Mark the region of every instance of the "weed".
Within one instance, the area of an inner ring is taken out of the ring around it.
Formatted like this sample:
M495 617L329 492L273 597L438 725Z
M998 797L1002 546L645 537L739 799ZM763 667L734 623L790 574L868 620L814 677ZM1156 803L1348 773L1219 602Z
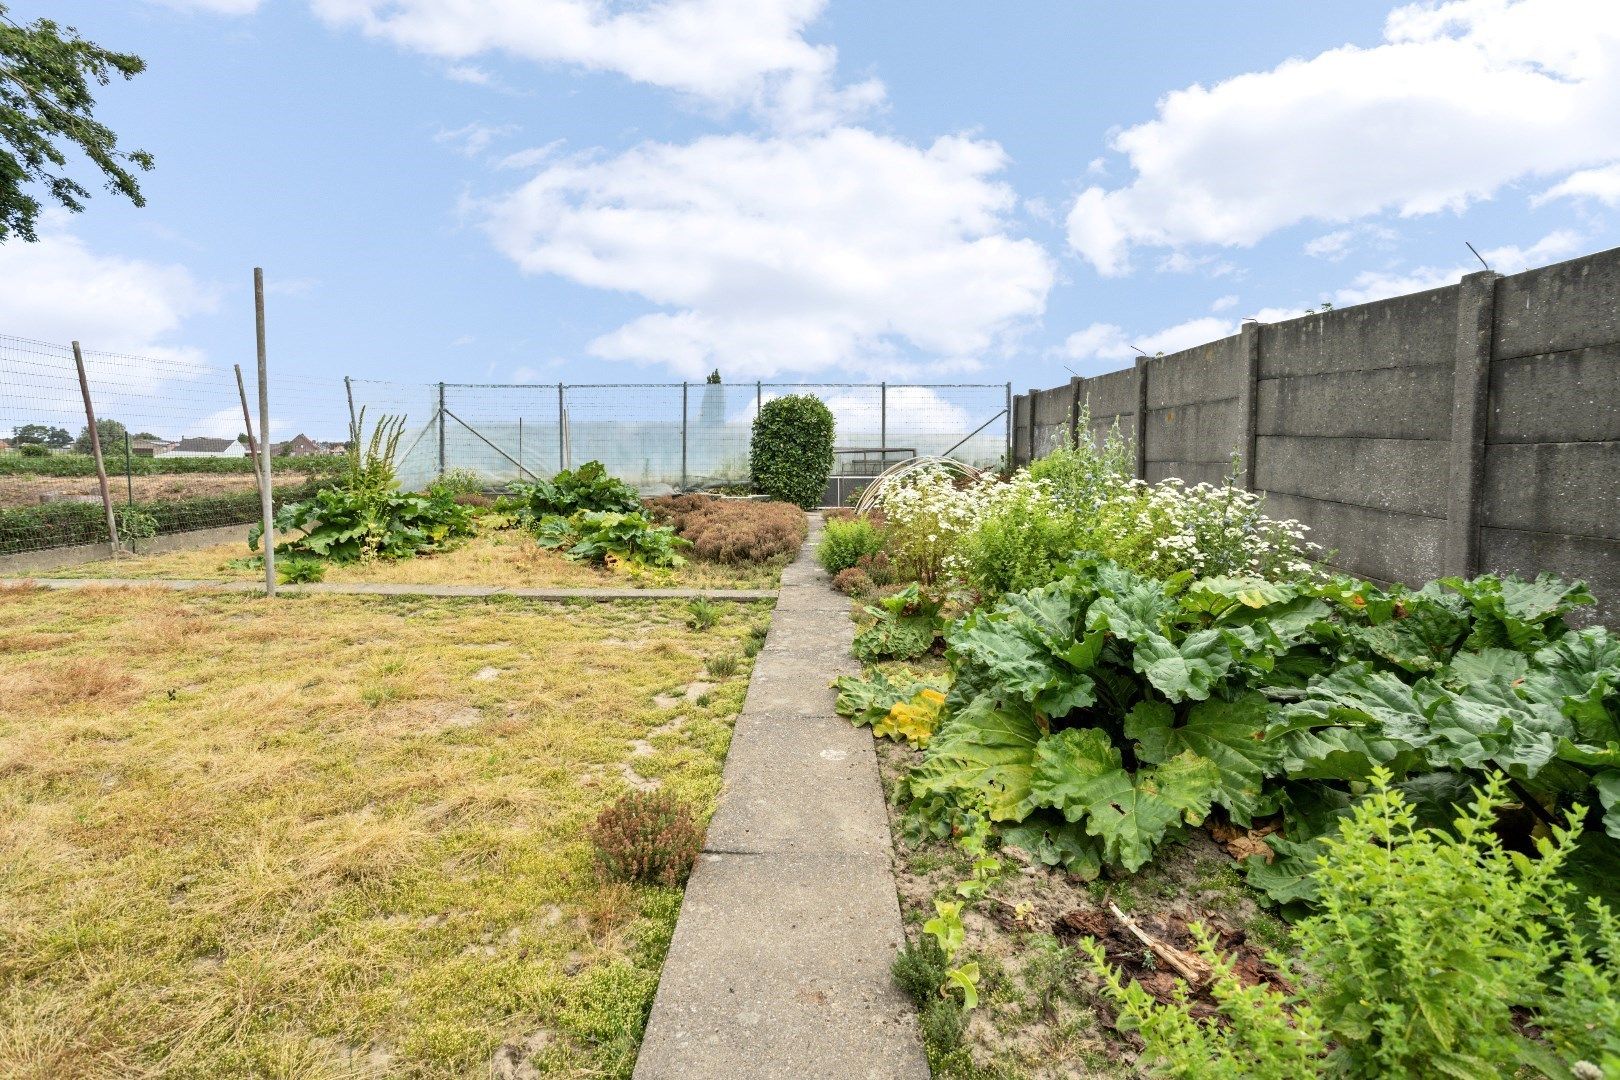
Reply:
M669 887L683 884L695 861L701 842L690 808L663 792L632 792L622 797L598 816L590 832L599 863L612 878Z
M720 620L720 607L705 597L699 596L687 602L688 626L693 629L706 632Z
M740 659L734 654L724 654L710 659L706 665L706 670L710 676L720 679L726 679L736 674L740 666Z

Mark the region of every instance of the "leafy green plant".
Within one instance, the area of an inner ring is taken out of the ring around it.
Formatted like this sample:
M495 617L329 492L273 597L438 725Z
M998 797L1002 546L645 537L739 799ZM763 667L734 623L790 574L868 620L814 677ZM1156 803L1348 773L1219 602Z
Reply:
M943 623L939 614L943 603L924 592L920 586L914 584L867 607L864 613L873 621L856 634L853 644L854 655L864 662L886 659L914 660L933 651Z
M609 475L604 464L593 459L572 470L562 470L549 479L543 479L530 484L515 484L498 505L521 515L525 522L532 524L551 516L571 517L581 512L637 513L642 509L638 492L622 481Z
M681 885L690 873L701 845L701 836L691 809L666 792L636 792L627 793L601 812L589 830L599 864L611 878L669 887Z
M1559 872L1575 848L1578 826L1573 813L1536 844L1538 859L1507 850L1494 832L1508 802L1506 777L1494 774L1457 813L1450 830L1422 827L1413 806L1376 769L1370 793L1321 845L1322 909L1293 928L1298 960L1271 959L1300 990L1290 995L1266 986L1245 986L1205 934L1199 948L1212 965L1220 1021L1195 1019L1187 997L1159 1006L1138 987L1123 984L1094 943L1088 947L1108 993L1143 1035L1146 1059L1164 1076L1426 1076L1511 1077L1527 1066L1554 1077L1605 1075L1620 1064L1620 1044L1613 1023L1620 1009L1612 963L1620 949L1620 927L1602 904L1590 904L1595 935L1577 928ZM1515 1010L1524 1010L1545 1041L1533 1039Z
M275 567L279 580L285 584L294 584L317 583L325 579L326 564L320 559L294 555L277 561Z
M687 623L690 628L700 631L706 631L716 625L720 618L720 606L705 597L699 596L687 601Z
M740 659L734 654L723 654L709 659L706 664L706 669L709 675L715 678L722 679L729 678L738 672L740 665Z
M478 495L482 494L485 485L479 474L472 470L463 468L453 468L445 472L429 484L425 492L431 497L443 497L453 499L459 496Z
M883 533L866 517L854 517L846 520L830 519L824 525L822 536L816 548L816 558L825 571L833 576L854 567L862 557L878 554L883 548Z
M808 508L820 505L833 464L834 419L824 402L811 395L789 395L765 402L753 424L750 454L750 469L753 486L773 498Z
M690 545L675 534L671 527L655 525L646 514L640 512L580 511L567 518L555 515L542 518L532 527L540 547L561 550L566 558L611 566L627 564L669 568L682 566L685 560L680 552Z
M115 512L115 519L120 540L127 546L136 540L156 537L158 529L158 521L155 515L135 504L129 504L118 508Z
M399 491L393 460L403 431L403 417L383 417L372 430L369 440L362 438L365 413L363 408L351 427L345 471L335 485L318 489L311 499L284 505L276 512L277 553L343 563L379 559L401 559L444 551L473 533L472 511L446 494L418 494ZM263 529L256 525L248 535L249 550L258 551Z

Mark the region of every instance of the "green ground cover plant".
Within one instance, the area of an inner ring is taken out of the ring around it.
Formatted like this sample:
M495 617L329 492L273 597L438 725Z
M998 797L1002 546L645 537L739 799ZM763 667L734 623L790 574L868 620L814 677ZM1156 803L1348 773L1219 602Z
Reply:
M884 542L883 534L868 518L851 516L846 518L829 518L824 525L822 535L816 549L817 561L828 574L834 575L856 567L862 558L872 556L883 550Z

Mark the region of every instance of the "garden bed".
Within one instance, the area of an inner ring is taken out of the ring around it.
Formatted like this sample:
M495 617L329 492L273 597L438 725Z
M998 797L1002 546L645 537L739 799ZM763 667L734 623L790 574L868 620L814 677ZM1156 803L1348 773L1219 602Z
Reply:
M585 828L619 794L657 784L707 816L767 616L762 606L726 605L708 630L691 629L684 604L651 601L561 609L509 600L442 601L339 597L272 602L235 595L133 589L66 593L16 587L0 591L0 621L11 628L0 649L0 961L0 1075L511 1076L540 1074L628 1076L680 902L680 890L608 881L595 867Z
M563 557L560 552L539 547L531 535L519 530L484 527L467 543L444 553L408 559L329 565L323 580L332 583L392 583L418 585L488 585L519 588L662 587L723 588L776 588L786 557L760 563L728 564L691 560L677 569L625 566L613 571ZM210 580L247 580L262 578L262 570L230 565L249 554L245 542L184 552L100 561L50 573L50 577Z

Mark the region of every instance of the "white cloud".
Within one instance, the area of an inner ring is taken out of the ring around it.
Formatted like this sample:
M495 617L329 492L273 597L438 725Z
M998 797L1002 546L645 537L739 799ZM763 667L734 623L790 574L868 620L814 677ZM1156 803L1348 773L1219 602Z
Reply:
M1562 181L1532 198L1532 205L1538 206L1555 199L1564 198L1591 198L1609 206L1620 206L1620 162L1601 168L1577 171L1571 174Z
M752 107L776 119L784 128L800 130L825 126L875 107L883 99L883 87L875 79L844 87L835 81L836 49L806 42L803 30L821 15L827 0L659 0L623 6L588 0L310 0L317 14L333 25L358 27L365 34L459 64L488 53L501 53L524 60L615 72L636 81L666 88L724 108Z
M1107 323L1095 323L1070 335L1059 349L1060 356L1076 361L1095 360L1114 361L1132 359L1136 356L1175 352L1237 333L1238 323L1213 316L1202 316L1150 333L1131 335L1118 325Z
M1466 274L1483 269L1477 262L1460 262L1450 267L1424 267L1400 271L1369 271L1358 274L1349 286L1337 289L1332 297L1336 306L1347 306L1440 287L1456 283ZM1481 254L1492 270L1504 274L1511 274L1569 257L1579 251L1585 242L1585 237L1572 230L1556 230L1528 246L1506 245L1482 250Z
M515 125L492 125L474 122L455 129L439 129L433 136L435 142L451 147L464 156L471 157L479 156L497 141L521 130Z
M1235 294L1227 294L1216 299L1211 305L1210 311L1218 312L1227 310L1235 306L1239 302L1239 297Z
M648 143L610 159L572 158L552 162L521 188L481 207L492 241L526 272L557 274L584 285L636 294L661 307L593 341L590 352L605 359L664 364L673 375L698 379L717 366L736 378L838 369L867 374L879 365L903 363L908 347L956 368L1006 344L1008 336L1041 312L1053 279L1053 264L1040 244L1008 235L1005 219L1017 202L1011 188L995 179L1006 161L996 143L948 136L923 149L858 128L838 128L813 136L713 136L684 145Z
M1160 101L1157 118L1122 131L1111 142L1136 171L1128 186L1088 188L1077 197L1068 217L1069 243L1104 275L1125 274L1136 246L1250 245L1277 229L1310 220L1338 224L1389 211L1408 216L1462 209L1522 177L1560 173L1616 160L1620 149L1620 5L1610 0L1455 0L1398 7L1386 20L1384 44L1369 48L1347 46L1216 84L1174 91Z
M62 226L62 217L53 213L42 219L39 242L0 244L0 281L7 283L0 291L0 332L58 343L80 340L86 349L175 357L195 355L172 344L172 337L188 317L218 308L218 291L201 283L186 268L96 252Z

